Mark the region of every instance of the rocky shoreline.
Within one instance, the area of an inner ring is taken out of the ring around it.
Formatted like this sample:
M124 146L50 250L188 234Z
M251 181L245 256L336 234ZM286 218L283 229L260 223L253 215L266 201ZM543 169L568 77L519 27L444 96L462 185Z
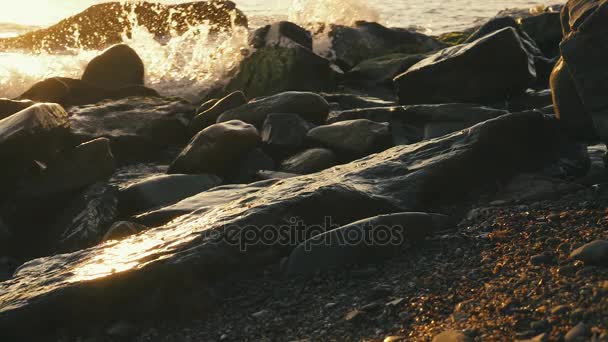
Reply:
M369 22L346 25L314 25L333 39L331 56L314 52L315 31L284 21L255 30L240 65L230 73L227 83L201 90L202 98L194 103L178 97L166 97L145 85L145 66L135 50L124 44L113 45L89 63L80 79L58 77L42 80L16 99L0 99L0 183L0 337L8 341L45 340L75 341L302 340L466 341L507 340L607 340L607 200L608 175L604 163L605 147L591 137L605 132L596 117L572 116L573 94L559 88L565 102L554 102L549 76L558 62L582 71L572 82L586 75L575 59L559 60L563 26L556 5L532 16L499 16L476 28L435 37ZM226 0L210 18L200 15L209 4L201 3L182 9L195 20L216 20L221 30L231 30L225 19L234 13L234 4ZM40 32L59 42L69 33L58 25ZM61 23L95 16L98 6ZM135 5L130 9L143 16L152 4ZM583 96L597 107L597 92L583 92ZM39 45L36 34L14 39ZM163 21L168 12L160 11L149 22ZM115 37L95 44L112 45ZM242 26L247 20L238 12Z

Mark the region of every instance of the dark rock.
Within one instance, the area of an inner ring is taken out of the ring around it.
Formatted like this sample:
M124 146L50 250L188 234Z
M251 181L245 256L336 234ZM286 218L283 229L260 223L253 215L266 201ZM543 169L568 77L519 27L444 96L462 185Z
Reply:
M301 150L305 144L307 133L314 126L303 120L298 114L269 114L265 121L261 133L262 141L273 155L280 156L284 156L292 154Z
M241 62L239 70L224 89L225 93L241 90L250 98L272 95L287 91L329 91L335 87L335 72L331 67L328 60L303 47L295 46L291 48L277 47L266 47L258 50Z
M88 141L102 136L110 139L112 150L120 162L153 158L157 158L159 150L173 146L181 145L187 142L187 126L194 111L193 105L184 100L175 98L156 98L138 97L114 101L106 101L92 105L73 107L69 109L72 134L80 141Z
M565 194L575 192L584 189L582 185L568 182L540 175L530 174L521 174L511 180L497 195L497 200L509 202L534 202L543 200L559 198Z
M577 325L568 331L566 335L564 337L564 341L567 342L585 341L589 339L589 338L592 334L591 329L584 323L582 322Z
M410 213L405 213L386 215L365 219L315 236L300 245L290 254L287 271L289 276L312 276L318 271L323 271L342 268L346 266L377 261L382 258L390 256L401 246L407 242L414 242L424 237L447 227L450 219L442 214Z
M1 120L9 116L27 108L35 104L34 102L25 100L25 101L10 100L8 99L0 98L0 120Z
M248 102L243 92L239 91L236 91L216 102L209 108L201 111L205 106L200 107L197 114L190 123L189 128L190 133L194 135L206 128L216 123L220 115L227 111L244 105Z
M121 222L117 222L110 227L107 232L102 238L102 242L105 242L113 240L121 240L127 237L148 229L148 227L136 223L124 221L119 221Z
M3 166L0 172L0 184L6 189L14 186L14 178L23 176L23 170L34 160L46 162L54 159L56 155L68 145L69 131L70 124L68 120L68 115L61 106L54 104L37 104L15 114L0 121L0 158L3 162Z
M51 232L56 251L62 253L77 251L96 245L101 242L107 230L118 219L118 205L117 192L115 188L104 183L98 183L88 188L81 194L68 203L65 210L60 214L58 220L51 226Z
M511 95L523 92L537 78L532 57L526 52L516 31L512 28L505 28L470 43L447 48L427 58L413 66L406 72L396 77L395 81L400 103L405 104L455 102L487 102L493 99L498 100L507 98Z
M257 129L253 126L238 120L233 120L216 124L209 127L198 133L174 161L167 172L174 174L179 173L189 174L208 173L224 176L239 162L240 158L256 147L260 141L260 137Z
M474 340L473 339L462 332L458 331L446 331L438 335L433 338L432 342L471 342Z
M334 166L337 162L337 157L332 150L321 148L314 148L302 152L291 157L283 161L280 166L280 170L283 172L295 174L309 174L318 172Z
M135 50L125 44L118 44L109 48L99 55L91 60L85 69L81 79L95 86L105 89L116 89L134 85L144 85L144 66L143 62Z
M560 12L546 12L538 15L525 18L521 20L521 27L537 44L546 57L553 57L559 54L559 44L562 38L562 33L560 16Z
M156 3L141 2L133 3L112 2L94 5L84 11L47 28L33 31L14 38L0 39L0 49L17 49L61 51L72 48L77 49L83 48L97 50L103 49L113 44L121 43L123 34L132 35L132 18L160 40L169 36L171 32L184 33L192 26L212 23L212 33L231 30L233 23L239 26L247 26L247 17L230 1L199 1L174 5L164 5ZM73 39L77 34L79 39ZM134 14L134 18L129 17ZM234 22L232 17L234 13Z
M62 195L71 194L81 190L97 182L109 179L115 170L115 161L110 148L109 140L104 138L100 138L77 146L73 151L67 152L59 158L50 163L42 173L33 178L28 180L17 192L18 197L31 201L35 199L58 200Z
M61 254L29 262L20 268L12 281L0 283L0 332L10 340L19 340L23 335L44 334L47 329L85 321L89 324L98 317L110 317L114 320L132 316L142 298L148 299L160 286L166 287L169 302L185 289L190 281L200 286L195 280L225 277L242 268L257 267L277 262L294 248L282 243L262 243L248 237L254 227L283 227L296 217L309 227L322 225L329 215L333 225L342 226L368 217L406 211L434 212L447 204L462 203L464 194L495 184L497 180L509 178L525 169L535 169L551 159L555 122L537 113L526 113L503 116L456 134L410 146L401 146L318 174L265 182L254 189L251 185L242 187L246 192L239 195L232 190L213 189L193 197L211 199L215 194L216 203L198 204L191 198L188 214L178 214L179 219L115 243L104 244L69 254Z
M373 97L366 96L362 95L350 94L321 94L327 102L333 103L337 103L341 110L347 110L359 108L368 108L383 107L394 106L397 104L395 102Z
M551 255L547 254L540 254L534 256L530 258L530 263L533 265L548 265L553 263L554 259Z
M338 64L343 70L348 70L365 60L394 53L416 54L429 52L443 48L445 45L433 38L417 32L399 28L388 28L373 22L357 21L353 27L338 25L331 25L329 35L332 42L332 56L328 56Z
M608 241L602 240L596 240L581 247L573 251L570 256L570 259L582 261L589 265L608 266Z
M308 138L317 143L328 147L334 150L347 155L358 157L366 155L386 149L390 144L390 131L388 123L380 123L364 119L342 121L329 125L316 127L308 132Z
M405 72L411 67L427 57L422 54L394 54L363 61L358 64L343 76L348 84L375 86L381 85L384 86L392 86L392 82L395 77Z
M213 98L215 99L211 99L204 101L206 102L199 101L199 103L202 102L198 108L196 112L198 114L202 113L212 108L220 99L219 99Z
M299 45L310 50L313 50L313 42L311 33L305 29L291 22L285 21L270 24L258 29L254 32L250 43L254 48L259 49L265 47L283 47L290 48Z
M553 103L551 89L545 89L547 90L537 91L527 90L525 93L509 100L508 107L509 111L516 112L534 109L540 109L552 105Z
M159 97L159 94L155 90L141 86L136 85L113 89L103 89L82 80L60 77L54 77L35 84L19 97L19 99L37 102L46 102L57 103L66 106L76 106L96 103L103 100L112 99L116 100L134 96Z
M274 160L260 148L255 148L246 155L242 159L227 178L233 183L242 184L250 183L258 180L258 172L264 170L273 170L276 168L276 164Z
M273 171L265 170L260 170L262 171L258 171L256 175L259 180L286 179L295 177L299 176L298 174L282 172Z
M17 261L16 260L9 257L0 257L0 282L2 282L11 279L14 272L18 267L19 265Z
M469 32L458 31L454 32L450 32L441 34L437 37L437 40L449 46L459 45L460 44L465 42L470 36L473 32Z
M323 123L329 112L329 105L326 100L318 94L306 92L286 92L271 96L254 100L244 105L228 111L222 114L218 119L218 123L233 120L240 120L251 124L257 127L261 127L269 114L276 113L288 113L297 114L307 121L315 123Z
M219 177L212 175L162 175L148 178L120 190L119 195L119 205L120 211L123 216L128 216L132 214L170 205L192 196L220 185L222 181Z

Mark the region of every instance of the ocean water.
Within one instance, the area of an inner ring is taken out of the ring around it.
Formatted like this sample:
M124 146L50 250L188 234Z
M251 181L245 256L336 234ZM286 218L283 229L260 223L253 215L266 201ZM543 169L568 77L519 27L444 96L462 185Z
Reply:
M502 10L516 8L535 8L565 1L555 0L549 3L526 0L369 0L235 0L237 6L245 12L252 28L277 20L290 20L302 25L312 22L351 24L357 20L377 21L387 26L412 28L428 34L434 34L465 29L495 15ZM225 81L225 74L237 65L242 57L241 48L247 46L249 31L240 29L212 44L207 39L208 27L196 27L184 35L172 38L168 43L160 45L144 28L138 27L130 39L125 38L125 42L135 48L145 62L147 84L167 95L178 95L193 99L203 90ZM100 51L74 51L61 55L37 54L0 51L0 97L16 97L37 81L54 76L79 77L87 62ZM0 38L20 34L36 26L41 27L48 26L66 17L77 13L102 0L20 0L4 6L0 16ZM331 41L321 33L315 39L318 52L322 54L331 48ZM160 0L164 3L188 2L193 0Z

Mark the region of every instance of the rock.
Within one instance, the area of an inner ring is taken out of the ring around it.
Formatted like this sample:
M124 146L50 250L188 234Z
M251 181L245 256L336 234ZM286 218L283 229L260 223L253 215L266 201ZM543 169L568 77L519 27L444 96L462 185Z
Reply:
M240 91L236 91L216 102L209 108L203 111L200 110L205 108L203 107L199 108L198 114L194 117L190 123L189 128L190 133L194 135L206 128L216 123L220 115L227 111L246 104L247 100L243 92Z
M523 31L517 21L512 16L498 16L489 20L479 28L466 39L465 43L470 43L481 38L489 35L506 28L512 28L515 30L519 37L525 50L532 56L543 56L542 53L536 44L528 35L525 31Z
M388 123L380 123L364 119L342 121L329 125L316 127L308 132L308 136L312 141L348 155L358 157L381 151L389 146L390 142L390 131Z
M63 196L72 194L85 188L97 182L106 180L110 178L114 172L115 168L115 161L110 148L109 140L105 138L101 138L79 145L72 151L66 153L56 160L49 164L45 170L39 175L27 181L17 192L18 197L29 202L36 200L49 200L53 201L60 200Z
M250 43L254 48L258 49L266 47L280 47L291 48L297 45L301 46L309 50L313 50L313 42L311 33L305 29L291 22L285 21L281 21L260 28L255 31L253 35Z
M604 142L608 140L608 103L605 95L608 91L608 70L605 66L605 61L608 54L608 46L605 40L606 33L604 24L608 19L608 4L595 1L567 2L563 12L566 26L562 27L566 36L560 45L562 58L558 63L552 75L551 87L554 92L554 99L556 106L556 112L559 118L587 141L594 141L597 134ZM584 54L580 51L590 51Z
M137 97L114 101L106 101L91 105L73 107L69 109L72 134L80 141L87 141L101 137L105 137L110 140L113 152L119 162L144 160L158 157L159 151L168 147L183 145L187 142L187 126L194 111L194 106L184 100L175 98L159 98Z
M347 84L374 86L382 85L385 86L392 86L392 82L395 77L405 72L411 67L425 58L426 56L422 54L393 54L385 56L379 57L363 61L357 65L344 75Z
M412 212L379 216L366 219L317 235L299 245L290 255L287 270L288 276L310 276L319 271L338 269L351 265L373 262L391 255L406 242L413 242L442 229L447 227L450 218L443 215Z
M441 34L437 37L437 40L449 46L451 46L458 45L465 42L470 36L473 32L469 32L458 31L454 32L449 32Z
M508 107L509 111L514 112L536 109L540 109L548 106L552 106L553 102L552 98L552 94L550 88L545 90L539 91L528 90L523 94L509 100Z
M109 48L96 57L91 60L85 69L81 79L84 81L103 89L116 89L134 85L144 85L144 66L143 62L135 50L125 44L118 44Z
M504 99L511 95L523 92L537 78L532 57L526 52L516 31L512 28L505 28L470 43L447 48L425 59L411 67L408 71L398 76L394 79L400 104L411 104L451 102L483 102ZM498 55L500 59L493 58Z
M36 51L64 51L68 49L78 49L101 50L113 44L121 43L123 34L131 37L133 21L144 27L159 40L165 38L172 32L182 34L193 26L210 23L212 28L210 33L231 30L233 23L237 26L247 26L247 17L238 9L232 1L201 1L172 5L166 5L144 2L131 3L113 2L94 5L82 12L49 27L29 32L14 38L0 39L0 49L24 49Z
M78 196L70 201L59 215L57 220L52 225L50 230L54 245L54 250L60 253L66 253L84 249L96 245L101 242L108 229L118 219L118 204L117 193L115 188L104 183L97 183L88 188Z
M554 258L550 255L546 254L540 254L538 255L532 256L530 259L530 263L533 265L548 265L553 263L554 262Z
M205 102L200 101L198 102L202 102L196 112L198 114L202 113L212 108L220 99L214 98L215 99L210 99L205 101Z
M261 170L256 173L257 178L260 180L282 179L286 179L295 177L299 176L298 174L282 172L271 171L267 170Z
M591 335L591 331L589 327L584 323L583 324L582 322L577 325L568 331L564 338L564 341L567 342L586 341Z
M274 160L260 148L255 148L248 153L237 165L227 178L233 183L242 184L250 183L258 180L258 172L265 170L273 170L276 168L276 164Z
M459 331L446 331L434 337L432 341L435 342L472 342L473 340L472 338Z
M395 106L396 102L384 100L379 98L360 95L352 94L321 94L327 102L333 103L337 103L341 110L347 110L359 108L369 108L384 107Z
M257 129L253 126L238 120L233 120L213 125L199 132L173 162L167 173L174 174L178 173L191 174L209 173L221 176L227 174L239 162L240 158L256 147L260 141L260 137Z
M104 318L120 316L129 317L138 310L135 304L157 292L160 284L167 287L166 295L169 302L184 290L189 282L200 285L200 279L225 278L243 267L259 269L264 266L277 263L295 247L279 242L262 243L250 234L256 232L255 227L289 227L291 218L300 218L306 227L322 226L327 216L332 218L331 225L343 226L367 217L406 211L434 212L443 207L462 202L464 195L492 185L499 179L507 179L524 170L537 168L553 158L555 121L536 113L504 115L460 133L409 146L401 146L317 174L261 183L255 189L250 185L241 187L244 191L237 195L234 190L216 188L195 196L202 199L218 201L197 204L191 197L188 212L175 215L180 218L156 227L118 242L103 244L69 254L60 254L28 262L19 269L12 281L0 283L0 332L10 340L33 340L21 337L34 334L45 336L47 329L66 324L94 323L96 317Z
M565 182L558 179L532 174L521 174L512 179L497 195L498 199L508 202L533 202L557 198L568 193L573 193L585 188L578 184Z
M223 181L215 175L176 175L168 175L154 176L138 182L120 190L119 195L119 203L120 211L123 216L128 216L133 214L174 204L184 199L192 196L220 185Z
M25 100L26 101L20 101L0 98L0 120L12 115L33 105L34 105L34 102Z
M120 221L115 223L109 228L107 232L103 237L101 242L105 242L114 240L118 241L123 239L127 237L148 229L148 227L136 223L124 221Z
M596 240L581 247L573 251L570 256L570 259L583 261L585 264L603 266L608 266L608 241L604 240Z
M250 98L272 95L288 91L329 91L335 87L335 72L331 67L328 60L303 47L297 45L291 48L277 47L270 47L259 49L241 62L238 72L229 82L224 89L225 93L241 90Z
M417 32L399 28L388 28L374 22L358 21L352 27L340 25L330 25L329 36L331 40L331 55L325 56L335 61L343 70L349 70L361 62L370 59L394 53L416 54L429 52L443 48L445 45L433 38Z
M34 160L45 162L53 160L59 152L68 145L69 131L70 124L68 120L68 115L61 106L54 104L37 104L10 116L0 121L0 158L3 162L3 166L0 172L0 184L5 190L13 187L15 179L22 176L25 168Z
M559 44L563 36L561 27L560 12L546 12L538 15L525 18L521 20L521 27L537 44L545 56L552 57L559 55Z
M272 96L254 100L244 105L228 111L222 114L218 119L218 123L234 120L240 120L253 125L260 128L270 113L286 113L297 114L305 120L310 122L319 124L324 122L329 112L329 104L318 94L306 92L286 92Z
M134 325L126 321L120 321L115 323L106 329L106 334L111 337L118 338L125 338L134 337L138 332L138 328Z
M321 171L336 165L337 161L337 157L331 150L322 148L312 148L314 149L309 149L293 156L283 161L280 166L280 171L293 174L309 174Z
M134 96L159 97L159 94L155 90L142 86L136 85L113 89L103 89L89 83L81 80L62 77L53 77L35 84L18 98L22 100L30 100L36 102L49 102L61 104L63 106L77 106L96 103L103 100L112 99L116 100Z
M265 121L261 133L262 141L266 147L273 155L280 156L286 156L302 150L305 144L308 131L314 126L302 119L298 114L269 114Z

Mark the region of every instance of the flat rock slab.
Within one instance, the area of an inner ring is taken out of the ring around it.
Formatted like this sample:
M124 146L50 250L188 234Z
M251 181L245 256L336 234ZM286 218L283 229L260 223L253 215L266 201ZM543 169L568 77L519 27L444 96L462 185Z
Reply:
M248 234L257 232L256 227L274 228L292 224L294 219L308 226L323 224L328 216L335 225L344 225L372 216L407 211L436 211L440 206L458 201L471 190L505 177L510 177L524 169L541 166L543 157L550 157L554 142L555 122L535 112L503 116L449 136L417 144L399 147L315 174L270 182L228 202L221 201L199 211L196 205L184 211L178 219L127 238L119 242L112 241L86 250L34 260L21 267L13 278L0 284L0 332L9 336L42 331L38 329L77 324L80 320L133 314L131 310L140 309L135 303L161 286L168 290L167 295L177 296L188 279L221 276L234 269L275 262L295 248L293 244L254 239Z

